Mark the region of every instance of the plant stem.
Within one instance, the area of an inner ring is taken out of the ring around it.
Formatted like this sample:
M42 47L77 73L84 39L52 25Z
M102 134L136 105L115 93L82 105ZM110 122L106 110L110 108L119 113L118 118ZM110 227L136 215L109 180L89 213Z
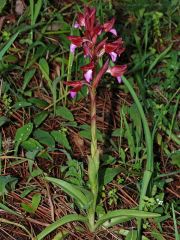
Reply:
M90 231L94 232L95 230L95 218L96 206L98 191L98 181L99 161L99 151L97 145L97 138L96 113L96 88L93 87L90 91L91 109L91 155L88 159L88 173L90 185L91 190L93 198L91 206L89 207L88 214L90 229Z

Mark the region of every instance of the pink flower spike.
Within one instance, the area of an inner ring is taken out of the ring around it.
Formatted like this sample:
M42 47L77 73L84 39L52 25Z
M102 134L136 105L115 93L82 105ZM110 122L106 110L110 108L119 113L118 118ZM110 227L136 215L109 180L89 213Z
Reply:
M117 33L116 29L112 28L109 32L110 32L114 35L117 36Z
M74 53L77 46L75 44L71 43L70 46L70 52L73 53Z
M115 52L111 52L109 53L113 62L115 62L117 58L117 54Z
M71 98L74 98L75 97L77 93L76 92L71 90L70 93Z
M117 79L118 83L122 83L122 80L121 76L118 76Z
M92 69L89 69L84 75L86 81L89 82L92 80L92 73L93 73Z

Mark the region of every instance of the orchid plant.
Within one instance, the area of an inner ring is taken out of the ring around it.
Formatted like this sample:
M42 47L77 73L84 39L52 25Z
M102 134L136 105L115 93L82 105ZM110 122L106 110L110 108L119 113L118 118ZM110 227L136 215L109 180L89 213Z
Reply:
M83 215L73 214L65 216L48 226L37 236L37 240L43 239L45 236L58 227L69 222L76 221L84 222L90 231L94 232L103 225L106 228L111 227L116 224L128 221L133 218L141 219L146 218L158 217L159 214L141 211L142 209L138 210L132 209L123 209L110 211L101 216L98 216L96 211L99 188L98 176L100 163L100 155L97 142L96 110L96 90L104 74L108 73L117 79L118 83L122 83L122 77L128 67L125 65L114 65L117 59L125 49L122 38L118 37L117 31L114 27L115 20L114 18L101 25L96 19L96 9L94 8L86 7L84 13L78 13L74 28L78 28L81 32L81 36L67 36L71 43L70 46L70 50L71 54L75 54L77 48L81 48L84 54L84 58L89 59L89 63L81 67L84 79L80 81L68 81L65 83L70 89L70 95L73 99L85 84L87 86L91 104L90 114L91 120L91 147L90 156L88 156L88 169L89 187L86 189L72 184L63 180L50 177L45 177L45 179L58 186L73 198L76 204L79 208L82 214ZM108 36L113 40L109 40Z

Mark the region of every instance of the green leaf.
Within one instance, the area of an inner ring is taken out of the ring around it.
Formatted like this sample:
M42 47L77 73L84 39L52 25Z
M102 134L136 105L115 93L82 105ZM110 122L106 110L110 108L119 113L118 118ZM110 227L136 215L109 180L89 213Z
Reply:
M5 123L9 121L7 117L3 116L1 117L0 118L0 127L4 125Z
M32 207L30 203L29 204L23 203L21 203L21 208L22 206L23 210L29 213L34 213L33 207Z
M35 187L28 187L21 193L20 197L23 198L25 197L34 190L35 190Z
M33 21L33 24L35 24L38 16L40 12L40 10L42 6L42 0L38 0L34 7Z
M105 222L114 218L122 216L137 218L155 218L160 216L160 214L148 212L136 210L126 209L122 209L118 210L110 211L99 219L96 224L96 228L103 224Z
M75 221L86 222L87 222L87 218L83 216L75 214L69 214L71 215L67 215L59 219L45 228L41 233L37 235L36 240L40 240L44 239L47 235L61 226L67 223Z
M15 40L19 34L19 32L17 32L17 33L13 35L6 45L5 44L4 49L3 47L0 51L0 60L1 62L4 55L8 50Z
M180 169L180 151L175 151L177 152L174 152L171 156L172 161L170 162L174 165L177 165Z
M79 133L80 136L89 140L91 140L91 130L89 129L85 130L81 130ZM103 142L103 138L101 133L98 129L97 132L97 140L101 142Z
M41 194L37 193L35 194L34 194L32 198L32 202L30 203L25 204L27 203L21 203L22 208L27 212L30 213L35 213L41 201Z
M27 139L29 140L23 142L22 144L21 142L21 145L24 149L28 151L32 151L39 150L39 151L43 149L43 146L36 140L32 138Z
M103 226L107 228L111 227L115 225L129 221L133 219L132 217L120 216L121 217L117 217L113 218L109 221L103 223Z
M136 230L133 230L129 231L129 232L126 237L125 240L137 240L137 231Z
M162 234L154 230L154 231L151 232L151 235L154 239L159 240L165 240L165 239Z
M22 102L17 102L11 107L14 108L16 110L20 109L21 108L28 107L32 105L31 103L24 101L20 101Z
M41 111L43 112L39 112L39 113L35 115L33 122L35 123L35 127L37 127L48 117L49 113L46 111Z
M0 203L0 209L2 209L6 212L13 215L20 217L24 217L22 216L18 213L16 213L18 212L11 209L2 203Z
M64 230L65 231L62 231L56 234L52 240L65 240L65 239L70 233Z
M15 187L16 182L17 184L18 179L15 177L9 176L11 175L6 175L8 176L0 176L0 196L3 196L9 192L7 191L14 189Z
M130 107L129 112L130 116L133 121L134 124L136 128L136 134L138 135L139 139L142 133L142 127L141 118L136 105L134 104Z
M42 108L44 108L48 106L48 103L44 100L37 98L32 98L28 99L28 101L35 105L37 107L41 109Z
M35 67L34 69L32 69L29 71L25 73L24 80L22 88L23 92L24 91L32 78L34 75L36 71Z
M81 190L76 187L76 185L74 185L65 181L58 179L50 177L45 177L45 180L49 181L54 184L58 186L63 189L63 191L70 195L73 199L74 198L81 207L84 208L84 206L87 206L89 201L86 197L82 192Z
M7 3L7 0L0 0L0 14Z
M49 88L51 90L51 94L53 91L52 86L52 82L49 76L49 67L48 63L45 58L41 58L39 62L39 66L42 73L48 84Z
M112 136L115 137L123 137L124 133L124 129L120 128L115 129L112 133Z
M103 165L112 164L116 162L116 159L112 156L107 154L103 154L102 159L102 163Z
M37 210L39 205L41 201L41 194L37 193L33 195L32 199L32 203L31 204L35 213L36 209Z
M70 121L74 121L74 117L70 110L66 107L64 106L58 106L56 109L56 116L59 116L65 119L66 120Z
M28 139L28 138L32 132L33 128L33 124L31 122L27 124L26 124L22 127L18 129L17 130L15 136L15 151L17 152L19 145L19 144Z
M66 136L66 133L63 131L52 131L51 134L55 140L57 142L64 147L69 150L71 150L71 145L70 147L69 142Z
M122 169L118 167L119 168L106 168L100 169L99 173L100 183L100 184L104 186L105 185L109 183L113 180L116 175L120 173Z
M39 129L38 129L36 130L35 130L33 134L36 139L41 143L47 145L49 147L55 147L55 142L53 138L49 133L49 132Z

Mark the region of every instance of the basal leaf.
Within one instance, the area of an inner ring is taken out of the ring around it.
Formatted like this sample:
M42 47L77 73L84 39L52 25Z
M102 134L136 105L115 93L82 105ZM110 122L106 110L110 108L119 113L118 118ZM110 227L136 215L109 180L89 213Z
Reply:
M83 195L82 191L77 188L76 185L74 185L65 181L55 178L49 177L45 177L45 180L49 181L54 184L58 186L63 189L63 191L70 195L73 198L77 201L79 205L83 208L88 205L88 200L84 194Z
M96 224L96 228L103 224L105 222L114 218L122 216L137 218L153 218L160 217L160 214L148 212L137 210L125 209L122 209L118 210L110 211L99 219Z
M71 215L67 215L59 219L45 228L41 233L36 236L36 240L40 240L44 239L47 235L61 226L67 223L75 221L86 222L87 220L87 218L83 216L75 214L69 214Z

